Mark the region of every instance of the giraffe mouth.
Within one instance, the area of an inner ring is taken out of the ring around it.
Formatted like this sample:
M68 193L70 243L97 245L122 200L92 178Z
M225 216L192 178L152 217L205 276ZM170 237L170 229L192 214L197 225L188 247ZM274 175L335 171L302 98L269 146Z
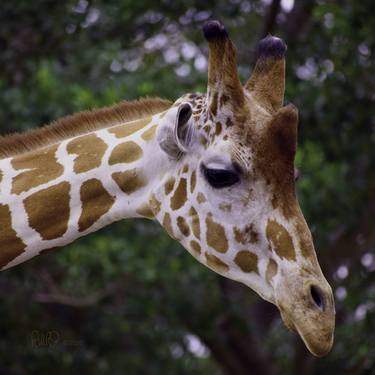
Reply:
M282 308L279 307L282 319L287 328L295 332L300 336L310 353L317 357L323 357L329 353L333 345L333 337L334 339L332 324L328 323L321 326L320 325L319 319L311 318L305 313L298 314L298 316L294 317Z
M335 313L334 302L331 288L323 276L315 276L295 270L284 274L283 281L275 289L276 304L279 308L282 319L287 328L298 333L307 348L314 356L319 357L325 356L331 349L333 345L335 322Z

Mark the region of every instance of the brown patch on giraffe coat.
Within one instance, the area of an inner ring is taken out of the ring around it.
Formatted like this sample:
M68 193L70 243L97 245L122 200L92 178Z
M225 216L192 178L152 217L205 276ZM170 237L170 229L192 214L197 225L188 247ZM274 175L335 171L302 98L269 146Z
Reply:
M16 195L29 190L32 188L48 182L55 179L63 174L65 168L59 163L58 163L55 155L58 145L54 145L41 151L30 152L13 158L11 162L13 168L17 170L28 169L28 170L22 172L13 178L12 185L12 193Z
M270 284L271 286L271 281L273 277L277 274L278 266L275 260L271 259L269 259L269 260L266 271L266 279L269 285Z
M286 229L280 224L273 220L268 220L266 231L266 236L271 245L276 253L282 258L295 261L296 259L295 249L294 248L292 238Z
M161 207L161 202L159 202L156 198L154 194L151 194L149 201L150 207L154 215L157 216L159 214Z
M22 240L18 237L16 232L12 226L11 213L8 205L0 204L0 242L1 246L0 255L0 268L6 266L7 264L25 251L26 246Z
M257 255L249 251L242 250L244 251L238 251L234 259L234 261L242 271L247 273L254 272L259 274L258 265L258 259Z
M202 136L200 138L200 144L204 147L206 148L208 144L208 139L206 137Z
M74 139L68 143L67 148L67 153L77 155L74 161L74 173L82 173L91 170L100 166L103 156L105 152L108 147L105 142L94 134L89 134Z
M200 244L196 241L195 240L191 240L190 243L190 248L196 257L197 256L201 253L201 248Z
M229 270L229 266L217 257L214 255L205 252L205 254L207 265L213 269L218 272L226 272Z
M226 126L229 127L233 126L234 124L231 118L229 117L227 117L226 122Z
M246 195L242 196L241 198L241 202L245 208L246 207L247 207L250 202L254 200L254 190L251 188L247 190Z
M132 169L127 171L121 172L114 172L112 175L113 180L117 183L121 190L127 194L131 194L136 191L140 189L146 185L146 181L144 177L140 175L140 171L136 169Z
M171 198L171 206L172 210L176 210L182 207L185 203L187 199L187 183L186 178L181 178L173 196Z
M221 202L219 205L219 209L225 212L230 212L232 207L232 205L228 203L224 202Z
M30 227L37 231L43 240L52 240L60 237L64 235L68 228L68 223L70 215L70 184L67 182L62 182L39 191L31 195L24 200L24 206L28 216L28 220Z
M190 180L190 189L191 193L193 193L195 189L196 183L196 171L194 170L191 175Z
M240 229L236 227L233 228L234 235L237 242L243 244L254 243L258 242L258 234L254 229L253 224L249 224Z
M148 204L142 204L136 211L136 213L146 218L153 219L155 215L154 214L152 210Z
M224 227L220 224L214 221L211 215L208 215L206 219L206 224L207 228L206 235L206 240L208 245L217 251L221 253L225 253L228 249L228 241L225 232Z
M200 239L200 222L198 214L194 207L191 207L189 211L189 214L192 218L192 229L194 236L198 239Z
M177 219L177 225L181 233L186 237L188 237L190 234L190 229L184 217L180 216L178 216Z
M173 238L175 238L172 225L171 218L169 213L165 213L163 220L162 225L170 236Z
M230 99L228 95L224 94L222 94L220 98L220 107L223 107L229 100Z
M83 182L80 188L80 197L82 204L82 211L78 223L79 231L82 232L90 227L111 208L115 201L115 198L109 194L102 184L98 179L90 179L84 182Z
M171 193L174 187L175 182L175 178L174 177L170 177L166 182L164 186L165 194L168 195Z
M185 164L182 169L182 174L186 173L187 171L188 173L188 168L189 168L187 164Z
M318 261L316 255L310 230L309 229L305 221L306 220L297 220L296 229L299 240L299 245L301 253L301 255L305 258L310 260L313 264L318 265Z
M143 151L139 145L132 141L128 141L118 145L113 149L109 159L109 164L112 165L122 163L130 163L135 161L141 158L143 154Z
M148 141L152 140L155 136L156 131L157 127L158 126L154 125L151 127L143 133L142 133L141 137L143 140Z
M113 134L118 138L123 138L128 136L142 129L148 124L150 123L151 119L152 118L148 117L143 119L134 121L121 125L113 127L108 129L108 133L109 132Z
M218 92L214 92L210 105L210 109L212 114L216 117L218 105Z
M197 195L197 202L200 204L204 203L205 201L206 203L206 199L203 193L199 192Z
M216 122L215 135L217 136L221 134L222 130L222 124L220 122Z

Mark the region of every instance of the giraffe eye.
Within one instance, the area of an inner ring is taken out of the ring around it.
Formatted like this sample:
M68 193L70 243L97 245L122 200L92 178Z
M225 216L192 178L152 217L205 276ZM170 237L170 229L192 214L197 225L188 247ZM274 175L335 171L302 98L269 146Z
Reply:
M239 174L234 171L223 169L216 169L206 168L206 167L202 165L203 173L206 179L211 186L215 188L221 188L228 187L233 185L239 181L239 176L237 175Z

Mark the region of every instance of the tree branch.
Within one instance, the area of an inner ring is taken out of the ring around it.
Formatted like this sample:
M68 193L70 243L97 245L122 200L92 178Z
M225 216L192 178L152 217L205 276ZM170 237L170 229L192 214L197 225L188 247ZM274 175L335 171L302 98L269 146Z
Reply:
M280 9L281 0L273 0L271 4L269 6L267 10L262 29L260 35L260 39L264 38L265 37L274 31L276 19Z
M245 288L239 284L230 280L220 277L218 281L221 291L223 310L223 315L216 319L215 328L209 332L196 325L189 317L186 317L185 323L190 331L195 333L205 344L210 349L213 356L216 360L223 368L227 374L246 375L250 373L256 375L273 375L277 373L273 367L269 359L263 351L257 337L250 331L247 324L244 324L250 316L254 318L253 304L244 305L244 312L239 316L232 312L230 308L224 306L232 306L235 301L241 300L241 296L244 292Z
M120 285L119 282L111 283L100 289L91 294L83 296L75 296L69 295L61 291L61 290L56 284L49 272L44 269L41 273L41 277L44 281L48 292L38 292L33 295L34 300L40 303L53 303L68 306L81 308L98 304L102 299L111 295L115 294L118 290Z
M307 30L310 23L308 22L311 18L311 15L316 2L315 0L306 0L304 1L296 1L293 8L288 15L283 27L285 31L285 37L288 47L291 47L297 43L301 38L301 34Z
M375 206L375 176L368 177L370 179L368 196L366 200L367 203L358 222L357 228L351 228L342 232L334 242L318 255L324 269L329 272L329 277L331 277L334 270L342 263L350 259L351 263L353 264L357 263L364 251L375 248L375 232L374 228Z
M298 375L302 374L305 375L312 375L316 362L316 358L309 353L301 339L298 337L296 337L296 341L294 347L295 347L294 362L293 374Z

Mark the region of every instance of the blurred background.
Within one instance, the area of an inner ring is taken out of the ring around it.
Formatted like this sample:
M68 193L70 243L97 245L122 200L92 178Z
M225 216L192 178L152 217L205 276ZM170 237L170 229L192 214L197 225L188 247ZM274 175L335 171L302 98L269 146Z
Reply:
M123 221L46 256L38 258L0 274L0 374L194 374L236 375L257 374L375 374L375 18L372 1L284 0L177 1L173 0L73 0L59 1L37 0L1 1L0 18L0 132L5 133L36 127L73 112L112 104L118 101L143 96L160 96L173 100L186 92L206 91L207 69L207 46L200 29L207 19L217 18L223 21L237 46L241 78L245 82L253 66L257 42L269 32L281 37L288 43L286 101L296 104L300 112L299 148L296 163L301 172L298 192L305 216L312 230L320 263L335 292L337 315L336 339L332 352L322 360L312 357L297 336L285 328L276 309L244 286L221 277L199 264L155 223L144 220Z

